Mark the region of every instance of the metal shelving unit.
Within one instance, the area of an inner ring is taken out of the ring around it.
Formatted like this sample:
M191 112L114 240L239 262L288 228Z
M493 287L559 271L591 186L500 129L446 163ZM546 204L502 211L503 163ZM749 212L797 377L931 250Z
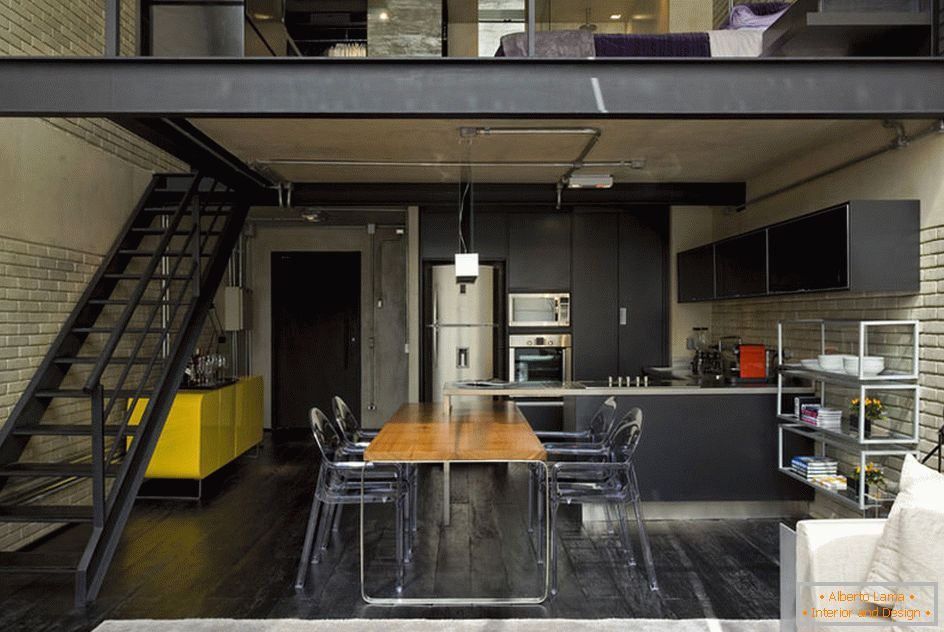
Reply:
M784 433L796 435L813 440L817 447L817 454L823 454L827 446L856 455L860 472L864 472L871 457L918 455L920 410L920 387L918 383L919 342L919 322L915 320L887 320L865 321L805 319L778 322L778 378L777 417L780 422L778 430L778 469L782 473L833 497L845 504L862 511L875 509L892 500L893 496L878 496L865 493L865 477L861 475L856 489L834 490L820 486L795 473L784 460ZM791 326L819 327L820 337L819 343L820 353L825 353L827 346L827 333L834 329L855 330L857 355L859 360L859 375L853 375L784 364L784 329ZM817 390L821 401L825 402L827 387L831 385L858 390L859 402L859 415L855 427L850 426L848 430L819 428L800 421L797 410L789 414L783 411L783 391L785 379L808 379ZM868 354L870 332L889 327L910 329L912 353L911 370L887 370L878 375L864 375L862 359ZM892 391L911 394L913 403L909 429L905 431L882 429L866 432L865 413L865 402L872 391Z

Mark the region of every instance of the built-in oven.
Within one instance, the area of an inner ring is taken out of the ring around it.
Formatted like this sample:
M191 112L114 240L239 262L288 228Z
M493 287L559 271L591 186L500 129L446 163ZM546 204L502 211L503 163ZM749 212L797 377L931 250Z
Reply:
M509 372L514 382L539 388L544 383L559 383L571 381L571 334L537 334L519 335L509 335ZM564 425L564 403L562 399L517 397L512 399L535 430L562 430Z
M571 334L536 334L516 335L509 335L509 370L514 382L524 383L545 382L564 382L571 380Z
M566 293L513 293L508 296L508 327L549 328L570 327L570 295Z

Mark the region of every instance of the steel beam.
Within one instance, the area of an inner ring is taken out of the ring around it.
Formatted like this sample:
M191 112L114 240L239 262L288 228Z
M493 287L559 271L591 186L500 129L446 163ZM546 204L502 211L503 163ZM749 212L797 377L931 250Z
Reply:
M106 58L7 58L0 60L0 116L261 117L303 117L656 118L898 118L936 118L944 116L944 58L731 59L658 59L636 58L563 59L492 58L482 59L401 59L241 58L213 59Z
M659 204L709 206L738 206L744 204L746 188L743 182L711 183L666 182L662 183L620 183L609 189L565 189L562 194L562 204L566 206L614 206L638 204ZM460 193L460 184L422 183L411 184L397 183L295 183L293 187L293 202L294 206L407 205L458 207ZM554 183L532 184L499 184L479 183L475 185L475 207L491 206L532 207L537 206L552 207L557 203ZM267 202L271 205L277 205L275 192Z
M185 162L195 170L219 180L244 194L248 195L272 184L269 180L248 166L244 162L214 141L187 121L156 118L130 118L116 117L111 120L145 140Z

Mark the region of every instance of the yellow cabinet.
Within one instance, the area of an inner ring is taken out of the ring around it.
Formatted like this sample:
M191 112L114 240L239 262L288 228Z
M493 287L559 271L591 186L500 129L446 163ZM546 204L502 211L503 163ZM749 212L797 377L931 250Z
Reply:
M181 390L177 394L145 475L149 478L203 479L262 441L263 431L263 382L259 375L239 379L236 383L213 390ZM136 406L130 424L136 425L149 401L141 399Z

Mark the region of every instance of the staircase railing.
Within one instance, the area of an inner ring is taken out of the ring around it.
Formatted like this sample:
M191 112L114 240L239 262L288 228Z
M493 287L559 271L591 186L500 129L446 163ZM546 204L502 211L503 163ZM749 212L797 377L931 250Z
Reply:
M213 291L219 284L248 212L248 205L235 203L232 199L221 198L212 210L208 207L217 191L217 181L205 192L199 191L199 176L169 223L165 235L175 235L188 208L193 220L182 246L168 257L170 240L162 239L146 267L147 276L152 277L162 259L173 259L159 295L121 374L118 384L107 403L101 381L105 368L98 372L96 383L85 385L93 390L93 421L99 429L93 433L93 453L97 455L93 464L94 504L93 533L77 570L76 583L76 602L85 604L97 595L127 519L187 364L199 337L212 300ZM165 303L170 304L170 313L153 346L154 352L147 363L137 389L131 393L123 393L122 389L137 359L146 336L152 334L153 323ZM110 448L106 451L104 443L105 422L118 401L126 401L126 410ZM117 457L119 450L125 450L110 492L105 496L105 471ZM148 383L167 340L171 340L170 351L156 384L148 389ZM132 439L128 446L130 423L147 391L151 392ZM193 263L189 273L180 277L176 298L167 296L181 266L188 257ZM171 339L170 334L180 309L186 309L178 334ZM139 303L148 284L142 278L132 297ZM126 329L134 313L129 303L119 323ZM206 250L214 236L218 237L211 253ZM202 223L207 215L211 223L204 229ZM117 348L116 343L107 349L112 356ZM204 192L208 198L206 204L200 200ZM228 205L229 213L222 212Z

